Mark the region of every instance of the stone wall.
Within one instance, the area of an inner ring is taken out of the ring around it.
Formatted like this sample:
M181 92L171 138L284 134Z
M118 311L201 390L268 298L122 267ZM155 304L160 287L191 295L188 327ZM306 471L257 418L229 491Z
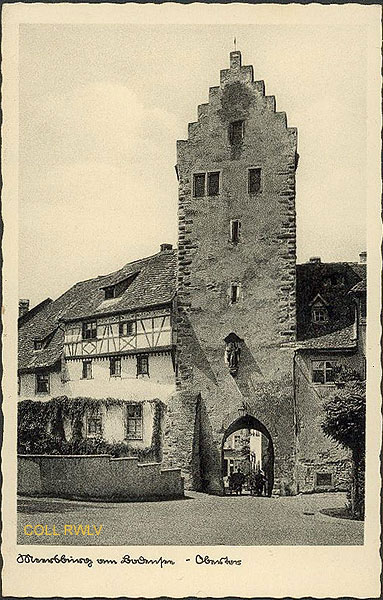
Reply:
M47 455L33 456L23 455L18 457L18 493L27 496L35 496L105 500L146 500L158 498L162 499L183 497L183 480L179 469L162 469L160 463L151 463L139 464L137 458L112 458L106 455L90 456L69 456Z
M225 432L224 422L238 418L238 411L245 403L249 413L264 424L273 439L275 454L275 485L287 493L294 488L294 436L292 352L282 348L283 343L295 340L295 182L297 131L287 126L285 113L275 112L275 98L265 96L264 83L253 79L252 67L242 67L240 52L231 52L229 69L221 72L220 87L210 88L209 103L198 106L198 121L189 125L189 139L177 142L177 165L179 180L179 216L177 350L177 391L169 402L164 455L169 464L181 464L188 485L214 492L221 491L222 440ZM224 361L225 346L224 339L232 331L244 340L237 378L232 378ZM193 173L220 172L220 195L197 197L193 196ZM261 168L261 186L259 192L250 195L248 188L249 168ZM230 144L230 123L243 119L244 134L240 143ZM230 240L230 221L236 219L242 223L239 243ZM236 282L240 291L238 303L230 304L230 285Z

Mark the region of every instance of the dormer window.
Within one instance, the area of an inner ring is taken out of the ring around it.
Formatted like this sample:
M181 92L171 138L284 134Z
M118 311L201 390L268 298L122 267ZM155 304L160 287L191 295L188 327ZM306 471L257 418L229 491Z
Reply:
M229 140L231 145L235 145L241 143L243 139L244 131L244 121L242 120L238 120L231 123L230 122L229 131Z
M317 294L310 304L311 312L311 319L312 323L317 324L321 324L325 323L329 320L328 313L328 304L320 294Z
M41 350L43 347L43 341L41 340L36 340L35 338L34 343L34 350Z
M312 321L315 323L323 323L327 322L328 318L327 314L327 310L323 308L313 308L312 311Z
M136 278L139 274L139 271L126 276L119 280L114 280L114 283L109 282L109 285L104 286L101 288L104 293L104 300L109 300L113 299L118 298L122 295Z
M116 290L115 286L108 286L110 287L106 287L104 291L105 291L105 300L115 298L115 294Z

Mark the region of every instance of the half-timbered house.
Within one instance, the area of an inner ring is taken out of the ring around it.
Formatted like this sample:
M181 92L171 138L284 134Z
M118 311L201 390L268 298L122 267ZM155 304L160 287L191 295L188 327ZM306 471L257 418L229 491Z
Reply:
M174 365L174 338L173 329L176 257L171 245L163 244L158 254L129 264L114 273L78 283L54 302L48 303L42 311L22 317L19 329L19 399L46 400L60 396L100 399L100 410L84 416L86 435L90 437L101 436L110 442L128 440L136 446L150 446L155 402L165 403L175 388ZM126 405L112 407L106 411L101 399L112 398L126 400Z

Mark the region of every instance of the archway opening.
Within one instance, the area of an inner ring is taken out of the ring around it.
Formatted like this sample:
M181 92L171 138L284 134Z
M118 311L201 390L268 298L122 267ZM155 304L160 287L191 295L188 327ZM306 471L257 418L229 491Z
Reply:
M271 497L274 481L274 449L271 436L266 427L257 419L251 415L246 414L235 420L226 430L223 437L221 453L221 475L225 492L229 492L231 479L232 474L239 471L245 476L245 482L243 488L243 493L250 493L252 475L263 472L265 481L263 494Z

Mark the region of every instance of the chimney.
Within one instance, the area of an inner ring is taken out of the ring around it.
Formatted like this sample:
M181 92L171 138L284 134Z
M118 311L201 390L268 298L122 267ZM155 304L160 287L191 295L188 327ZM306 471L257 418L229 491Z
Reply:
M164 243L160 245L160 252L164 252L170 250L172 250L173 247L172 244Z
M19 299L19 318L26 314L29 310L29 303L30 303L29 299Z
M241 52L237 50L230 52L230 68L233 69L237 69L241 67L242 65L242 61Z
M320 264L321 262L321 258L319 257L312 257L309 259L309 263L314 264Z
M359 254L359 263L362 264L366 264L367 262L367 253L368 252L364 251Z

